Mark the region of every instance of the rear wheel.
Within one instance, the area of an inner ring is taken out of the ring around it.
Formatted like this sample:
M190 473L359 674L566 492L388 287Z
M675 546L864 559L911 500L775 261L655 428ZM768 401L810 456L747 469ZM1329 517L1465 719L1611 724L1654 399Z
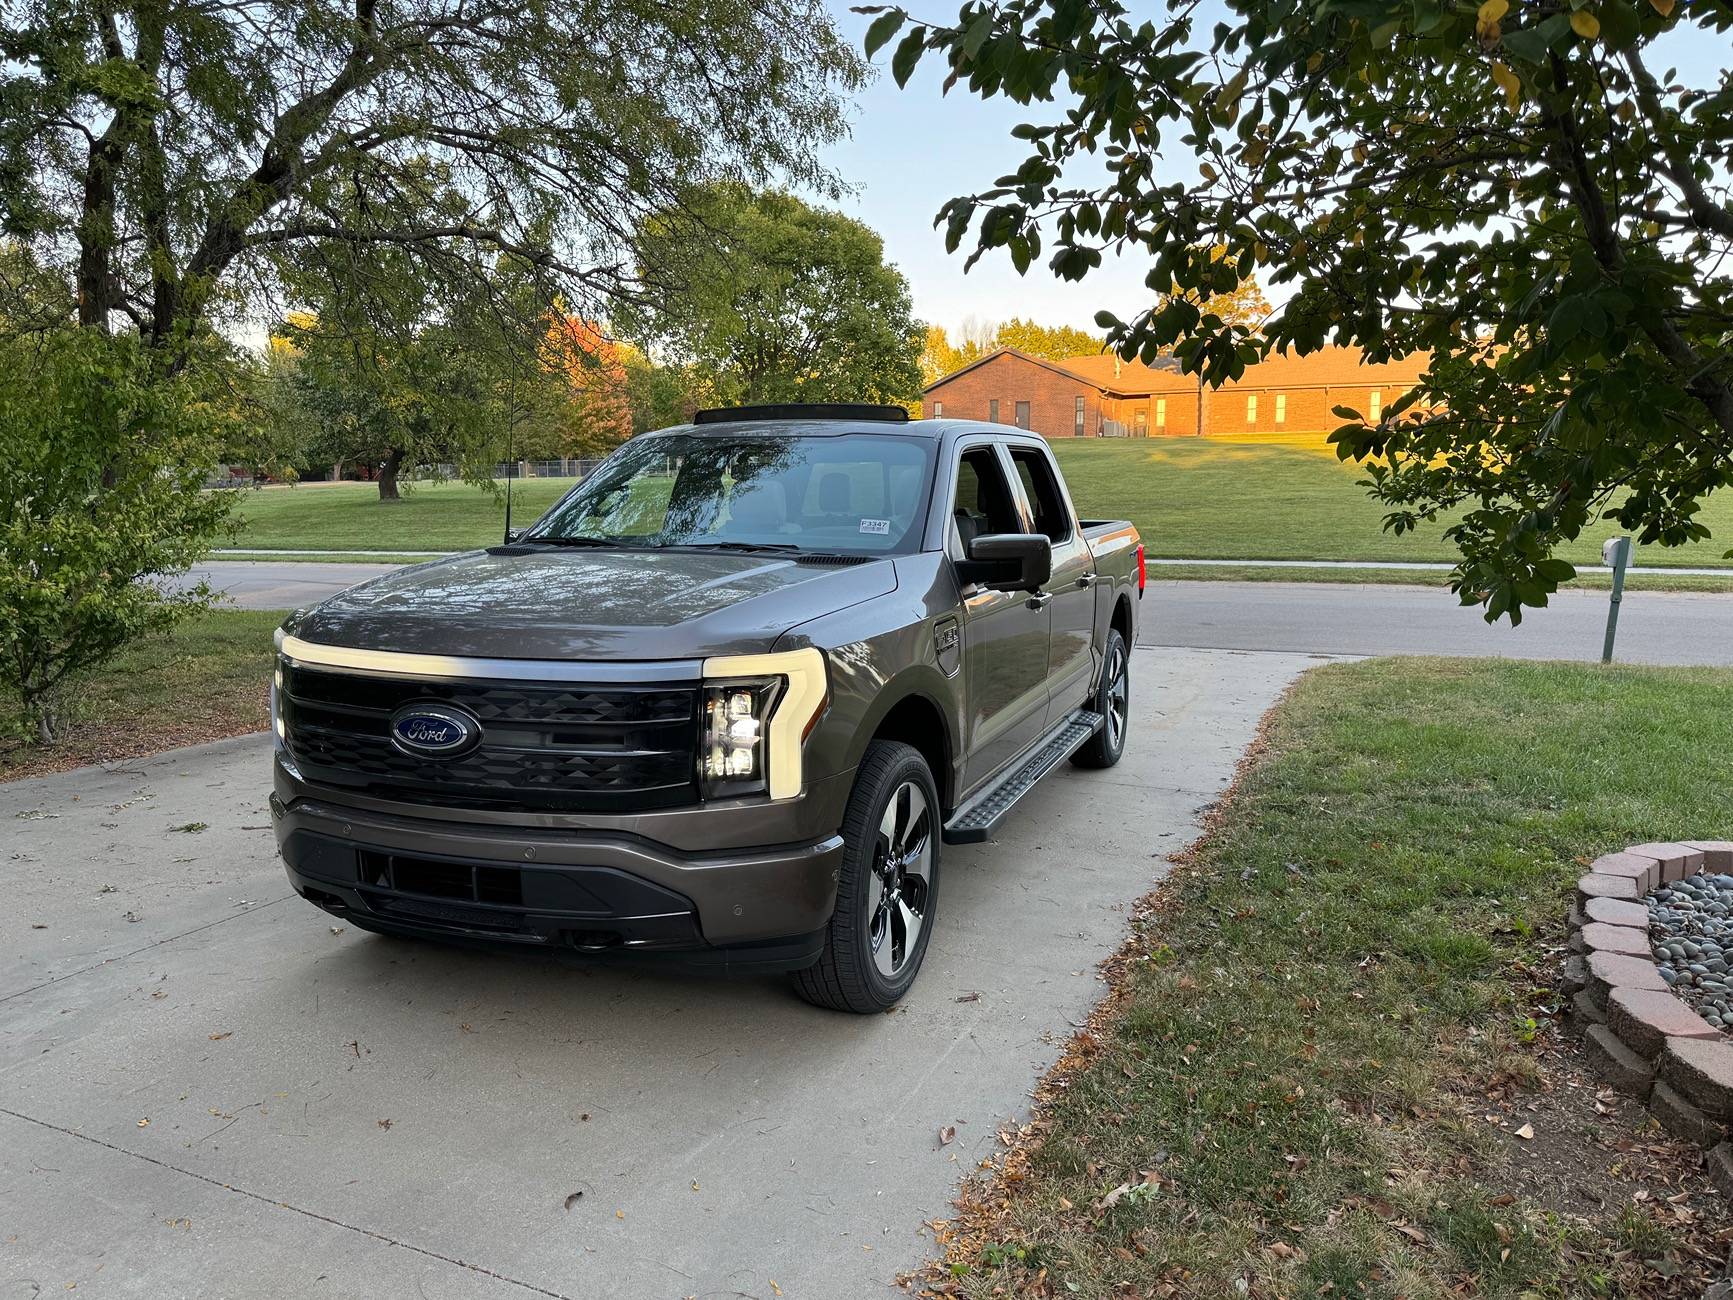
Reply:
M819 962L794 976L797 993L817 1006L863 1014L886 1011L904 995L919 972L935 918L938 881L939 807L935 781L920 752L901 742L874 741L867 747L841 828L845 844L836 902Z
M1129 654L1123 635L1116 629L1109 629L1103 670L1091 708L1103 715L1104 721L1098 732L1074 754L1072 761L1079 767L1102 769L1114 766L1122 756L1128 729L1129 707Z

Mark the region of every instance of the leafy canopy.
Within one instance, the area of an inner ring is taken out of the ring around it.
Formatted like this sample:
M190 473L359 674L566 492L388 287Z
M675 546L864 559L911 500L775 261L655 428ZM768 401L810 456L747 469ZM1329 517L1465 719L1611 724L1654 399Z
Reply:
M1645 541L1679 545L1705 536L1698 503L1733 474L1733 362L1728 355L1733 214L1725 184L1733 141L1733 86L1726 71L1695 87L1668 72L1656 43L1726 49L1733 8L1711 0L1334 0L1230 0L1225 9L1179 0L1148 22L1115 0L967 0L950 26L914 22L903 9L874 7L868 54L897 40L890 66L900 84L929 53L948 66L947 88L1063 105L1013 130L1029 152L1015 172L946 204L939 217L953 251L972 237L971 259L1001 248L1021 272L1044 255L1054 275L1081 280L1112 251L1145 259L1153 305L1133 318L1097 317L1123 355L1149 358L1169 348L1213 383L1233 378L1268 348L1309 352L1331 341L1358 344L1372 361L1422 351L1434 359L1423 383L1371 423L1349 410L1334 438L1341 456L1362 461L1396 531L1460 512L1447 531L1462 553L1454 579L1464 601L1516 620L1574 572L1550 552L1606 512ZM1255 272L1286 294L1260 335L1200 310L1194 297L1229 292Z
M712 188L695 203L695 210L715 237L693 241L676 221L657 217L645 223L637 242L644 264L668 268L676 283L662 306L624 315L622 331L647 343L658 356L688 366L714 402L842 401L905 402L919 395L920 379L917 363L925 330L913 319L909 286L899 270L885 263L882 239L870 228L840 213L811 206L793 195L728 184Z
M696 0L673 6L641 0L263 0L237 5L0 0L0 221L74 288L83 325L123 320L157 348L183 341L214 319L245 316L278 290L285 258L316 267L320 248L397 249L424 279L471 286L505 252L535 271L545 305L557 291L578 312L643 291L627 253L630 235L645 212L677 206L690 186L719 178L776 176L823 189L832 183L815 152L845 128L836 93L861 83L860 60L842 45L819 0Z

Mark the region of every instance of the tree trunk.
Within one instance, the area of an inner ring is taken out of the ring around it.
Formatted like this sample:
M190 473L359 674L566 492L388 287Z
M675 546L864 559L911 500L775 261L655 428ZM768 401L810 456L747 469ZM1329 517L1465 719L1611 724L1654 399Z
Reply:
M379 468L377 482L380 501L392 501L401 500L398 485L398 476L404 456L404 451L397 447L392 447Z

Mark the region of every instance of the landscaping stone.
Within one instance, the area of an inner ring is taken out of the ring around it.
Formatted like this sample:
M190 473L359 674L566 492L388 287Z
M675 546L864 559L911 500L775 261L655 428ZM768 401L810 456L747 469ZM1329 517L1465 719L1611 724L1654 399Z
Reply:
M1638 881L1632 878L1591 873L1581 877L1577 883L1577 902L1584 904L1590 899L1598 897L1632 900L1640 898L1645 891L1637 889Z
M1617 1090L1640 1099L1648 1095L1656 1074L1649 1063L1625 1046L1607 1024L1590 1025L1585 1033L1585 1047L1593 1067L1602 1078Z
M1722 1126L1688 1101L1666 1082L1657 1080L1649 1096L1648 1108L1667 1130L1675 1136L1705 1148L1712 1148L1725 1139L1728 1135Z
M1636 845L1626 851L1630 856L1654 858L1659 866L1659 879L1656 883L1672 882L1702 870L1704 865L1704 855L1702 851L1683 843L1667 842Z
M1580 935L1586 950L1620 953L1636 956L1649 956L1651 952L1649 937L1645 931L1635 930L1629 927L1596 922L1591 922L1581 928Z
M1648 893L1661 884L1662 861L1656 857L1626 852L1602 855L1591 864L1589 870L1593 874L1629 879L1634 882L1638 896Z
M1701 851L1704 855L1703 870L1713 873L1733 872L1733 841L1690 841L1685 843L1687 847Z
M1648 907L1643 903L1610 898L1592 898L1581 906L1581 913L1585 919L1584 923L1593 922L1638 928L1647 931L1651 920Z
M1646 1059L1652 1060L1661 1054L1670 1038L1720 1039L1720 1030L1711 1026L1671 992L1615 987L1608 997L1605 1009L1607 1022L1626 1045Z
M1573 995L1585 989L1588 984L1588 974L1585 960L1580 956L1573 956L1566 959L1561 969L1560 984L1564 994Z
M1718 1120L1733 1123L1733 1042L1723 1038L1717 1040L1673 1038L1668 1040L1659 1062L1660 1075L1690 1102Z
M1584 1027L1591 1024L1606 1024L1606 1017L1602 1008L1594 999L1587 988L1582 988L1573 994L1571 1001L1574 1014L1584 1022Z
M1722 1142L1710 1152L1707 1158L1707 1166L1711 1179L1724 1196L1733 1201L1733 1142Z
M1618 987L1642 989L1665 990L1668 986L1651 959L1601 951L1588 953L1585 959L1589 992L1600 1002L1604 1004L1611 990Z

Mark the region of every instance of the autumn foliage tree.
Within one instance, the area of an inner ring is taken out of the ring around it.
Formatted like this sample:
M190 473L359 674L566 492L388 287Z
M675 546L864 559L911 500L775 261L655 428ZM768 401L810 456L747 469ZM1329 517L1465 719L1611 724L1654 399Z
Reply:
M1452 580L1463 599L1515 620L1575 573L1553 550L1606 514L1647 542L1681 544L1705 538L1700 502L1733 480L1733 206L1726 179L1733 160L1733 87L1724 68L1733 8L1710 0L1321 0L1307 5L1176 0L1153 18L1114 0L967 0L949 22L919 22L902 8L875 8L868 53L896 41L890 69L901 84L928 55L944 63L948 85L1044 107L1012 132L1028 149L1015 170L947 203L939 216L948 244L1077 280L1096 272L1108 251L1144 257L1153 305L1128 319L1097 317L1122 355L1149 358L1173 348L1210 381L1235 377L1270 348L1306 354L1330 341L1359 345L1372 361L1419 352L1433 359L1419 385L1373 421L1346 409L1334 439L1341 456L1360 461L1396 532L1445 518L1461 557ZM1180 296L1229 293L1253 271L1285 292L1258 336ZM1698 64L1695 75L1667 68L1680 53Z

